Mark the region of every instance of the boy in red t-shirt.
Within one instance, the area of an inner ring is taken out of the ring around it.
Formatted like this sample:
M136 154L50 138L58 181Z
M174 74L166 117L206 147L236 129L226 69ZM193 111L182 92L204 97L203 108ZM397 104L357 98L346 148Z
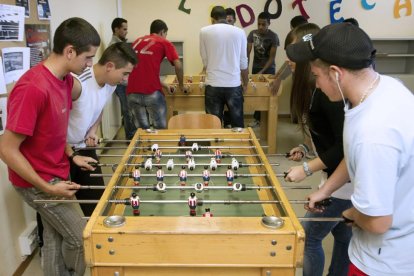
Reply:
M72 198L81 186L68 180L69 173L69 158L73 160L77 165L89 170L94 170L87 162L97 162L91 157L75 156L73 150L66 144L66 140L73 82L70 72L79 74L88 66L92 66L92 60L100 43L100 37L92 25L80 18L68 18L55 31L53 51L46 61L30 69L19 79L9 96L7 126L0 143L0 156L7 165L9 170L9 178L14 187L27 203L37 211L42 218L44 229L44 245L42 249L42 256L44 260L43 270L45 275L67 275L72 274L83 275L85 268L82 233L85 224L75 204L35 204L33 200Z

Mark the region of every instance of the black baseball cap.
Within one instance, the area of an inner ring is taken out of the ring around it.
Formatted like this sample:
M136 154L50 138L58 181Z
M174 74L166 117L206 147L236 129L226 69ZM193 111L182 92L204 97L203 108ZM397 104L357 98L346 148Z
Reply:
M304 36L303 41L293 44L287 46L286 51L288 58L295 62L304 62L314 60L318 58L330 64L350 69L361 69L369 67L374 61L376 51L369 36L360 28L350 23L335 23L322 28L315 36Z

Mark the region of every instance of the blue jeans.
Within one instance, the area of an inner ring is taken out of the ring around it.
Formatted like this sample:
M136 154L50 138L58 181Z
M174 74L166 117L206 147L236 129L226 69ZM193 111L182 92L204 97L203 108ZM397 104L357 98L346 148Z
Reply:
M331 232L334 238L334 244L331 263L329 269L328 275L335 276L347 275L349 263L348 247L352 234L352 228L341 222L303 222L302 224L305 230L306 237L305 242L303 274L305 276L320 276L323 274L325 258L324 252L322 246L322 240ZM351 208L352 204L350 200L345 200L332 197L332 202L323 213L315 213L307 212L306 217L342 217L342 212L347 209Z
M230 117L230 122L233 127L244 127L243 112L243 104L244 100L242 87L214 87L207 85L205 89L205 110L207 114L212 114L220 118L221 121L223 121L223 115L224 105L228 106Z
M120 102L122 117L123 117L123 121L126 139L132 139L136 131L136 129L133 122L132 114L129 110L127 101L126 90L126 86L121 84L116 86L115 93L118 97Z
M156 129L167 129L166 118L166 111L167 111L165 98L162 92L156 91L151 94L144 94L134 93L128 95L128 103L129 107L132 112L134 120L135 126L137 128L147 129L150 128L150 124L149 120L148 115L152 118L153 122L153 127Z
M33 200L52 199L56 198L35 188L23 188L14 186L18 193L23 197L24 201L37 211L41 217L44 229L43 234L44 244L42 248L42 254L44 262L43 267L44 275L51 276L65 276L84 275L86 266L85 262L82 233L86 224L79 212L79 207L76 207L75 203L54 203L38 204L33 202Z

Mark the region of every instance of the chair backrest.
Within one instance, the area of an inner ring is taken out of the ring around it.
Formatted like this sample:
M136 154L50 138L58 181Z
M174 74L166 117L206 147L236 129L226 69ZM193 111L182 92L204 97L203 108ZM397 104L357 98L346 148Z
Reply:
M191 113L183 114L176 115L170 118L168 122L168 129L221 129L221 123L220 119L216 116L211 114Z

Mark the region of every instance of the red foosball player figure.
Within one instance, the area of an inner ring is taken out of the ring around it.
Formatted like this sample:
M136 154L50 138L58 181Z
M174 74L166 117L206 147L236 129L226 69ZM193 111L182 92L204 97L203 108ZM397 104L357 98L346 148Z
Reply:
M185 146L186 141L186 137L183 135L181 135L179 139L179 144L178 145L182 147Z
M213 215L210 211L210 208L206 208L205 210L205 214L204 212L203 217L213 217Z
M182 166L182 170L179 172L180 184L181 186L185 186L186 185L187 177L187 171L185 170L185 166Z
M191 150L187 150L185 153L185 157L187 162L192 158L192 151Z
M203 180L204 184L204 186L208 186L209 185L210 177L210 171L208 170L208 166L206 166L208 165L204 166L204 171L202 173Z
M216 149L215 152L215 158L217 163L221 163L222 155L222 153L220 149Z
M140 171L138 166L135 166L135 168L132 173L132 176L134 183L135 186L139 186L140 182L140 175L141 177Z
M164 172L161 167L158 167L158 169L156 173L157 182L163 182L164 180Z
M230 168L232 168L229 164L228 169L226 173L227 182L228 186L232 186L234 178L234 173L232 169Z
M157 164L159 164L162 156L162 151L159 149L157 149L154 154L155 159Z
M190 209L190 216L196 216L197 199L197 198L194 192L192 192L189 197L188 200L188 205Z
M139 216L140 214L140 209L139 211L140 204L140 200L139 196L135 193L132 193L131 197L130 198L130 204L133 210L133 215L135 216Z

